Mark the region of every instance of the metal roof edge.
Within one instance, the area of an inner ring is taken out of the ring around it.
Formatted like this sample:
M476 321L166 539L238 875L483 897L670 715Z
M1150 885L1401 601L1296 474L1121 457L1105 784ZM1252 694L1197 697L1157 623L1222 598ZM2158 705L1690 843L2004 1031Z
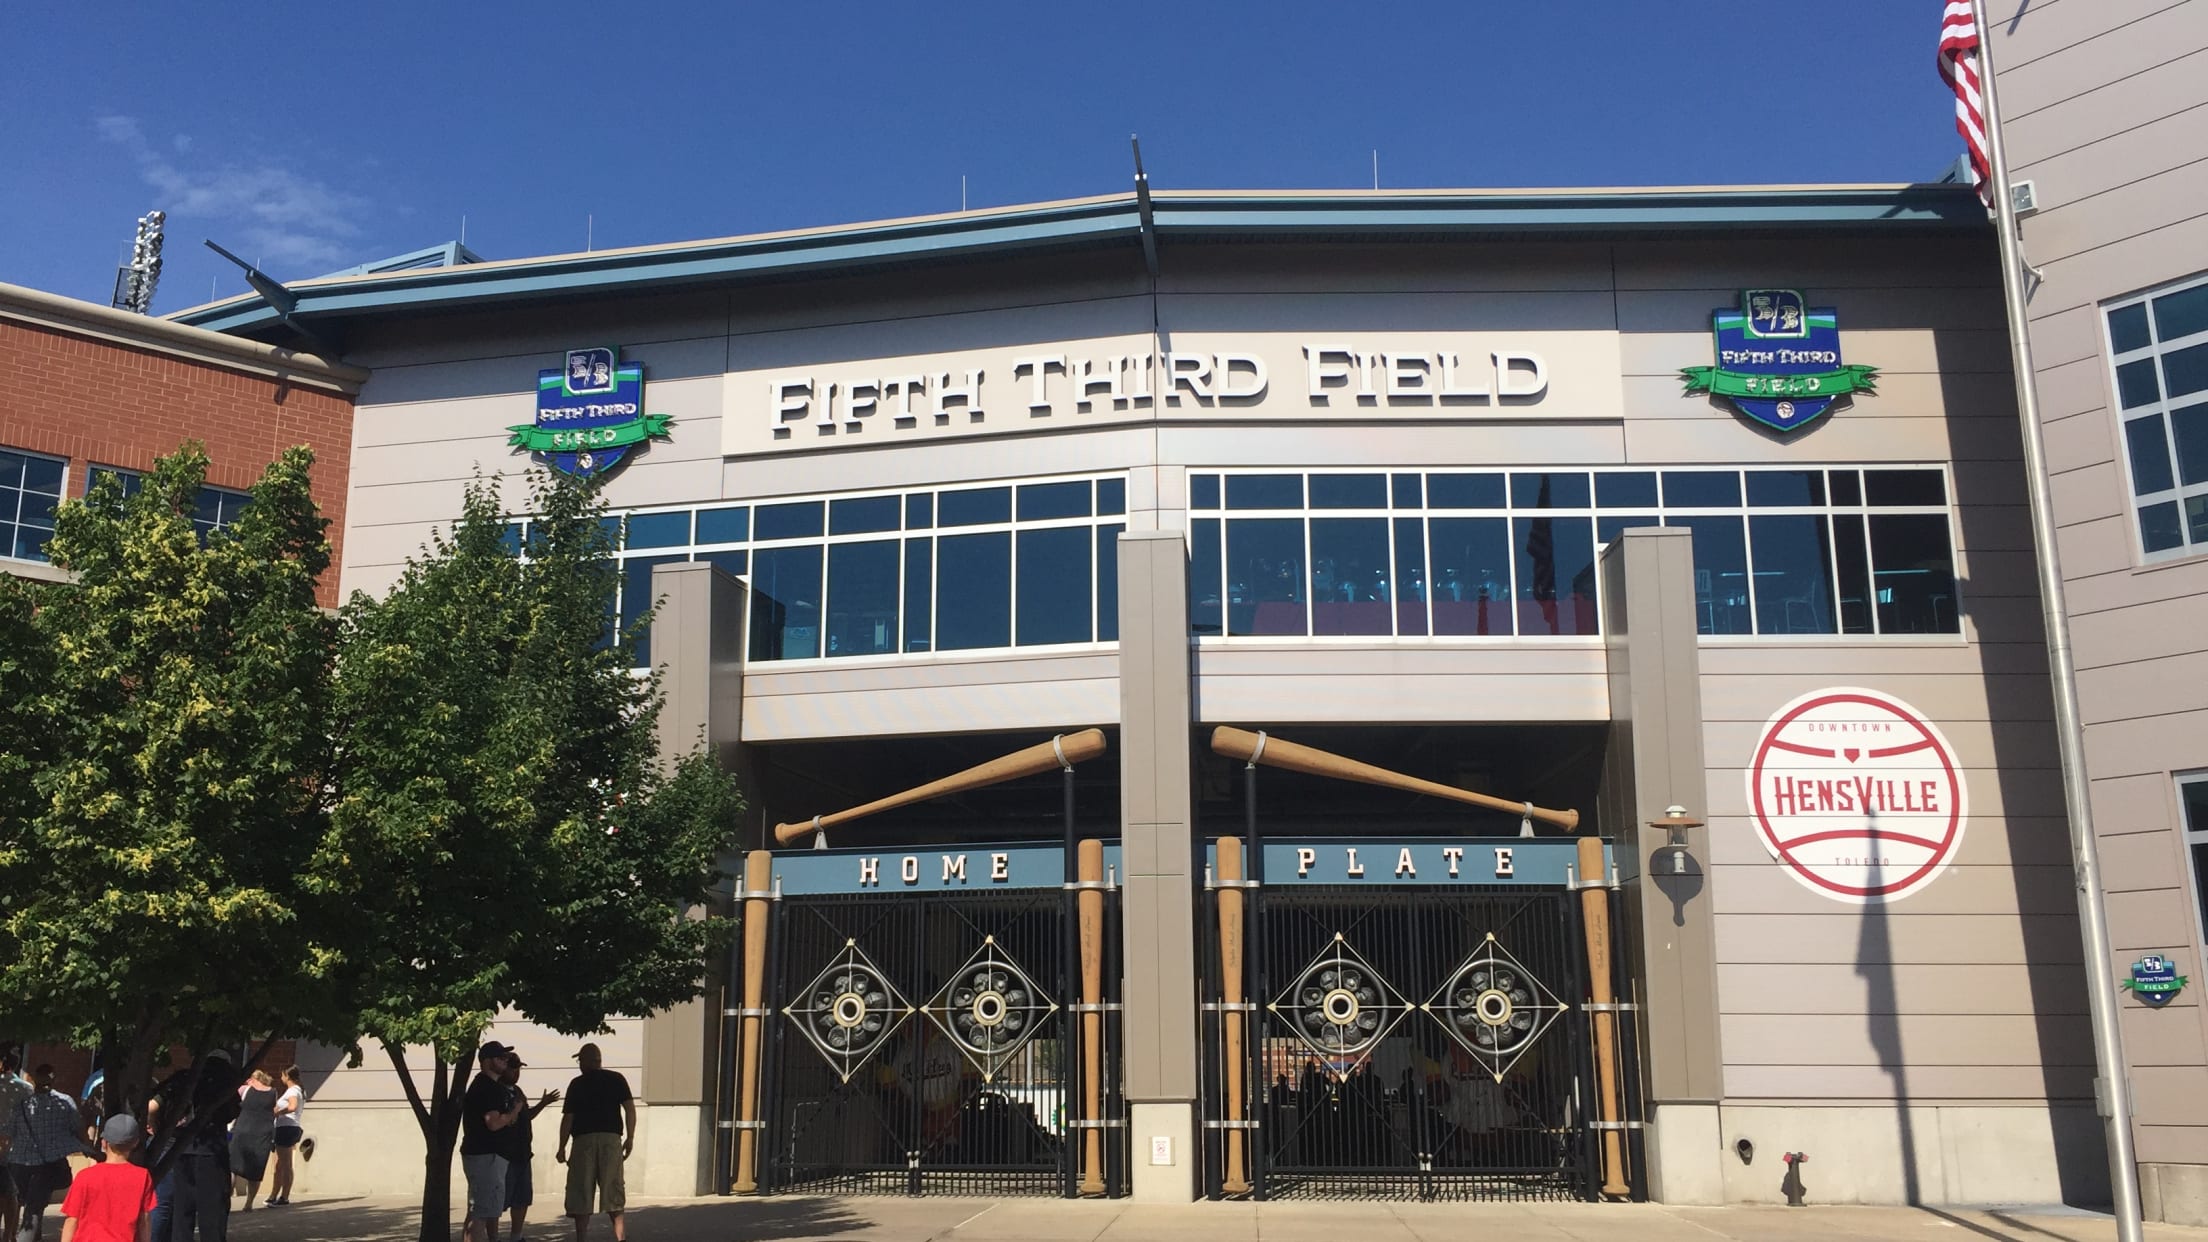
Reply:
M0 319L123 347L167 355L193 363L305 385L350 396L356 394L369 375L366 371L340 362L162 318L151 317L21 286L0 282Z
M1158 191L1155 226L1164 238L1276 234L1284 239L1326 234L1359 236L1764 228L1991 228L1974 192L1957 184L1908 184L1477 190L1322 191ZM625 291L725 279L766 278L1058 246L1102 244L1139 233L1136 199L1131 193L977 211L615 250L295 282L302 318ZM268 326L277 316L255 295L244 295L172 314L171 322L236 333Z

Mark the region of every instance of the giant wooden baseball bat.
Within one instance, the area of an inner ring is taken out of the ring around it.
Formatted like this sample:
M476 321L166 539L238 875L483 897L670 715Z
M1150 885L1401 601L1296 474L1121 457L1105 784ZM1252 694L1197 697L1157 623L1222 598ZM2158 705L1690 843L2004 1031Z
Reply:
M754 1193L757 1189L757 1128L751 1124L759 1117L759 1077L763 1030L759 1014L763 1008L769 901L763 896L747 896L744 909L743 1015L741 1019L741 1064L738 1120L745 1125L738 1130L734 1193ZM745 858L744 885L747 894L765 894L771 885L772 854L765 850L753 850Z
M1236 1124L1244 1120L1245 1062L1245 1018L1240 1008L1244 998L1244 892L1239 883L1244 877L1242 840L1223 836L1218 840L1216 878L1220 885L1218 893L1224 1074L1223 1095L1225 1163L1222 1191L1227 1194L1246 1194L1251 1190L1246 1171L1247 1130Z
M1083 1130L1083 1159L1079 1193L1087 1197L1104 1195L1103 1131L1097 1124L1103 1120L1104 1107L1102 990L1103 986L1103 922L1104 894L1100 888L1082 887L1078 893L1081 981L1084 1008L1081 1017L1084 1098L1081 1116L1091 1124ZM1085 837L1077 845L1077 879L1086 886L1104 881L1103 841Z
M1580 817L1575 809L1550 810L1428 781L1271 736L1229 727L1219 727L1213 732L1212 749L1223 756L1299 772L1424 794L1513 814L1522 814L1570 832L1576 829Z
M1618 1109L1615 1041L1616 1014L1613 1008L1612 972L1608 888L1584 887L1580 893L1592 1001L1598 1076L1598 1116L1605 1125L1601 1133L1603 1195L1620 1199L1630 1193L1624 1178L1622 1134ZM1581 883L1591 885L1606 880L1602 840L1590 835L1577 841L1576 871Z
M806 821L778 824L773 832L778 843L786 846L798 843L817 830L838 826L867 816L954 793L963 792L1049 771L1064 764L1078 763L1102 754L1107 746L1102 731L1091 728L1033 745L937 780L852 808Z

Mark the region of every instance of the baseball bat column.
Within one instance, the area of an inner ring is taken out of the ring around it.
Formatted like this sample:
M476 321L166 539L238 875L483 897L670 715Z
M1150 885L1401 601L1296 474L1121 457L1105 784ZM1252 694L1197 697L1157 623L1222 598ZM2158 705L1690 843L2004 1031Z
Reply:
M1244 937L1243 843L1233 836L1218 839L1215 871L1219 925L1223 1072L1222 1100L1225 1164L1221 1188L1224 1194L1238 1195L1250 1192L1247 1159L1247 1130L1238 1123L1245 1120L1246 1063L1244 999Z
M1486 795L1400 773L1270 735L1224 726L1214 729L1212 747L1216 753L1245 762L1427 795L1536 820L1569 832L1577 829L1579 813L1572 809L1554 810Z
M1070 766L1103 754L1107 742L1101 730L1092 728L1052 738L928 783L846 810L808 820L778 824L773 831L779 845L794 846L819 831L893 809L957 793L969 791Z
M1576 863L1594 1022L1598 1117L1601 1123L1602 1193L1609 1198L1625 1198L1631 1191L1624 1177L1623 1134L1619 1105L1616 1048L1616 1021L1607 870L1601 838L1588 836L1578 839Z
M1104 935L1104 849L1102 840L1089 837L1078 842L1078 900L1081 978L1083 1009L1081 1013L1082 1087L1082 1118L1089 1124L1083 1128L1081 1196L1105 1195L1103 1131L1104 1111L1103 987Z
M754 850L746 856L744 877L743 976L737 1148L734 1193L754 1193L758 1190L757 1171L760 1100L759 1068L762 1054L764 998L772 857L767 850Z

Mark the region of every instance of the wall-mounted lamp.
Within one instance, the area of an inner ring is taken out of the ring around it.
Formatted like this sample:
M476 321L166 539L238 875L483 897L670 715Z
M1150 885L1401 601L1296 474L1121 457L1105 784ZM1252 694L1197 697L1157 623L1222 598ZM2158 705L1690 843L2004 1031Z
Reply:
M1703 821L1690 817L1682 805L1668 806L1663 818L1649 822L1649 827L1664 830L1668 841L1651 853L1651 870L1656 876L1695 874L1695 863L1688 851L1688 834L1693 829L1703 826Z

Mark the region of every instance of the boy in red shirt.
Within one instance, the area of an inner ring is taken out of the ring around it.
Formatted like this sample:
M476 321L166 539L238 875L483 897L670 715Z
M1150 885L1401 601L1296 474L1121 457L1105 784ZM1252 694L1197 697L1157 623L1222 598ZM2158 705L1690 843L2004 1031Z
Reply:
M60 1242L150 1242L150 1213L156 1199L149 1172L129 1160L143 1136L137 1120L126 1113L110 1118L100 1133L106 1161L77 1174L61 1208L65 1218Z

